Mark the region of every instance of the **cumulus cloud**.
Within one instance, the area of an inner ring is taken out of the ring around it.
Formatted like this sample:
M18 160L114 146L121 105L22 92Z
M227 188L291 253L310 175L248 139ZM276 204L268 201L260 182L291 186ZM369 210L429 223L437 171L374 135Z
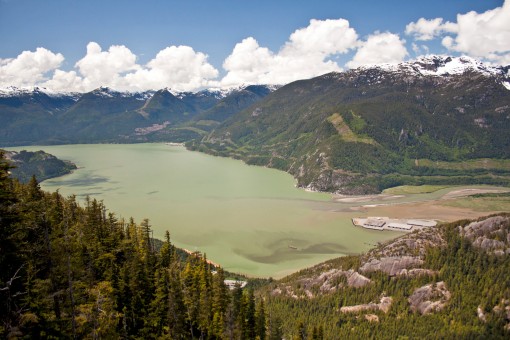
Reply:
M417 22L413 22L409 23L406 27L405 33L408 35L413 35L416 40L426 41L431 40L440 35L446 32L456 32L458 28L456 24L449 22L443 23L443 18L437 18L428 20L424 18L420 18Z
M57 91L61 91L65 92L69 91L76 92L84 92L90 89L84 85L84 79L78 75L75 71L70 71L68 72L57 69L54 73L52 78L41 84L41 86Z
M96 88L103 85L114 86L122 82L122 75L127 72L136 70L140 68L136 63L136 56L127 47L120 45L113 45L107 51L103 51L99 44L95 42L90 42L87 46L87 52L84 58L78 61L75 66L83 78L84 87L89 89Z
M408 52L405 46L405 41L400 39L399 35L387 32L381 33L377 32L367 37L366 41L362 42L352 60L347 63L346 66L353 68L365 65L371 65L385 63L397 63L403 61L408 54Z
M502 6L482 13L478 13L474 11L463 14L458 14L455 22L444 22L442 18L428 19L421 18L416 22L411 22L406 27L406 34L412 35L415 40L420 41L425 41L440 37L443 46L452 52L457 52L496 63L504 64L508 64L510 57L510 0L505 0Z
M506 0L502 6L479 14L473 11L463 14L457 15L457 35L453 37L445 37L442 42L444 46L451 50L464 53L476 57L480 57L495 61L508 60L510 52L510 0Z
M280 55L284 55L294 56L299 53L302 54L318 54L327 55L339 53L346 53L349 49L353 48L357 40L357 35L354 29L349 26L349 21L344 19L330 20L318 20L312 19L306 28L299 29L292 33L289 40L283 49Z
M31 51L25 51L23 52L15 58L9 59L0 59L0 85L13 86L30 86L36 83L41 82L47 79L47 74L60 66L64 60L63 54L58 53L56 54L44 48L40 47L33 52Z
M58 69L65 58L60 54L56 54L43 48L38 48L35 52L27 51L22 52L18 57L11 59L0 59L0 87L17 86L23 87L37 85L60 91L69 91L86 92L102 86L107 86L118 90L139 91L170 87L179 91L195 90L209 85L212 80L218 77L219 72L207 61L207 54L196 52L189 46L171 46L164 49L145 65L138 64L136 55L131 52L126 46L114 45L103 51L100 45L91 41L87 46L87 54L74 65L74 70L66 71Z
M262 78L267 77L274 65L274 61L276 57L268 48L260 47L258 43L253 37L245 38L242 42L236 44L231 54L226 59L223 64L223 68L228 71L227 75L222 80L223 84L232 85L246 83L259 83Z
M343 54L356 47L358 37L356 31L349 26L349 22L345 19L329 20L316 20L312 19L307 27L299 29L292 33L280 51L274 52L265 47L261 47L253 37L248 37L236 45L223 64L223 68L227 71L227 75L219 82L223 86L228 86L246 83L273 84L284 84L299 79L308 78L333 71L340 71L341 67L329 58L339 54Z
M207 62L207 55L200 52L195 52L190 46L172 46L166 48L158 53L146 66L133 73L127 74L124 79L126 88L131 89L157 89L168 86L179 91L191 91L208 85L220 73L212 65Z

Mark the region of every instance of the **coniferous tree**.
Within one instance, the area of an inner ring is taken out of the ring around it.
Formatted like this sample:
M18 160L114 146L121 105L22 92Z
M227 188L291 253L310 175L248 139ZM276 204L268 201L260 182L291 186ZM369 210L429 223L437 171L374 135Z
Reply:
M242 312L243 316L243 322L241 326L242 332L242 339L254 339L256 332L255 299L253 290L249 289L243 296L243 308Z
M156 284L156 291L154 296L150 303L150 309L148 321L149 330L151 334L167 334L169 330L168 320L169 319L170 287L169 269L163 267L159 268L155 276Z
M266 336L266 317L265 313L264 300L260 298L256 309L255 322L255 334L257 338L261 340L265 340Z
M174 262L169 270L169 299L168 320L170 337L174 339L187 339L190 335L190 323L187 324L186 315L186 309L183 296L184 292L182 283L180 277L181 272L177 262Z
M239 285L236 285L233 290L231 300L229 306L227 310L227 337L230 339L238 339L241 335L241 331L244 318L243 311L244 313L243 302L243 292Z
M269 335L268 339L271 340L280 340L283 338L282 323L280 318L278 317L271 317L270 315L269 322Z
M296 333L293 339L298 340L306 340L307 338L307 330L305 325L303 321L300 321L297 326Z
M217 268L216 274L213 277L213 283L212 292L213 296L212 307L212 311L213 318L211 328L212 334L220 339L226 332L226 316L229 300L229 294L228 289L224 283L225 277L223 268Z
M18 231L16 225L20 220L18 209L16 204L18 200L14 192L14 186L13 182L9 177L9 172L11 167L4 158L4 153L0 149L0 269L0 317L2 324L0 325L7 334L17 332L16 325L20 316L20 312L16 302L16 294L23 293L24 289L22 284L24 269L24 264L21 255L20 242L16 239Z

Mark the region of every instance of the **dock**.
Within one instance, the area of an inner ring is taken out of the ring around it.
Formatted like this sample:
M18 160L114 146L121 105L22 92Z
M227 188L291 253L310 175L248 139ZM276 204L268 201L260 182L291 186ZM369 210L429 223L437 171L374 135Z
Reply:
M386 230L400 231L409 232L420 229L436 226L437 222L433 220L413 219L395 219L387 217L367 217L365 218L353 218L352 222L355 226L359 226L368 229L383 231Z

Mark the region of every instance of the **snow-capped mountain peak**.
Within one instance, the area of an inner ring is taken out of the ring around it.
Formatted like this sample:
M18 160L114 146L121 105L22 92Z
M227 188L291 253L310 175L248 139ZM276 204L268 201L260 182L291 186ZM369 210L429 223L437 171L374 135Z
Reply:
M78 100L81 94L72 92L61 92L52 90L47 88L34 86L30 87L23 87L9 86L4 88L0 88L0 98L15 97L25 96L30 95L41 93L53 98L67 97L72 99L76 101Z
M470 57L464 56L460 57L456 57L437 55L428 55L409 61L396 64L383 64L361 67L358 69L380 69L385 71L410 74L418 76L444 76L459 75L469 71L477 72L487 76L507 76L507 72L505 68L500 66L492 66Z
M488 64L467 56L457 57L438 55L430 55L417 58L417 59L399 63L389 64L368 65L353 69L344 73L351 76L357 73L366 74L370 74L367 79L371 82L377 83L383 80L386 76L386 74L399 75L403 77L412 77L416 78L427 77L438 77L445 78L461 76L465 74L478 74L487 77L493 78L507 89L510 89L510 66L495 66ZM333 73L327 76L338 78L343 78L343 72L339 73Z
M98 96L107 98L111 98L115 97L118 93L117 91L113 90L108 87L104 86L102 86L92 91L93 94Z
M150 98L154 93L154 91L135 92L123 91L118 91L111 88L104 86L102 86L90 92L97 96L105 98L116 98L114 97L128 98L132 97L140 101L144 101Z
M435 56L426 56L417 59L410 63L417 67L421 74L426 75L447 75L462 74L468 71L473 71L481 73L488 76L504 74L502 67L496 67L485 64L482 62L470 57L465 56L459 57Z
M265 87L271 92L273 92L283 86L281 85L256 85L242 84L242 85L230 87L220 88L212 88L201 91L202 92L206 92L211 93L218 99L222 99L230 95L235 92L239 92L244 90L251 86L258 86Z

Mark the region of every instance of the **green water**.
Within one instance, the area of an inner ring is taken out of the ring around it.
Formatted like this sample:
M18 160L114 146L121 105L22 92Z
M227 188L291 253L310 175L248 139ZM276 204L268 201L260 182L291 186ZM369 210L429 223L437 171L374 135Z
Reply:
M88 195L103 201L110 210L125 218L133 217L139 222L144 218L149 218L155 237L162 238L166 230L170 231L172 240L177 246L206 253L208 258L220 264L227 270L256 276L279 277L334 257L366 251L372 244L398 236L398 232L377 232L354 227L350 219L357 214L348 210L349 204L332 202L330 194L312 193L295 188L295 181L289 174L272 169L247 165L240 161L188 151L183 147L160 144L103 144L97 145L35 146L9 149L36 151L40 149L75 163L80 168L72 174L42 182L43 190L53 191L57 189L65 196L75 194L81 199Z

